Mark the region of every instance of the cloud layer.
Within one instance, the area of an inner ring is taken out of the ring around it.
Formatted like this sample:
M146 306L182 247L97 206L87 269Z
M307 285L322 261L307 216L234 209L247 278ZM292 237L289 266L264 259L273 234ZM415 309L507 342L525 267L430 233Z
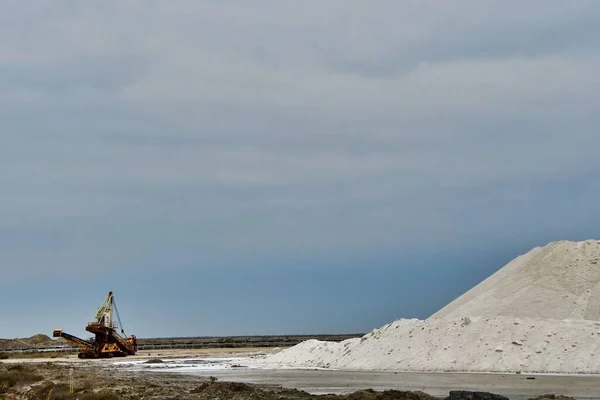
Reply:
M226 2L181 0L176 2L106 1L101 5L40 1L29 4L11 0L0 6L0 61L0 117L3 122L0 150L0 247L4 264L16 278L53 268L93 274L101 268L208 267L282 263L291 260L348 260L382 254L418 254L425 251L525 240L531 242L597 234L598 162L600 97L599 6L594 0L566 5L558 1L460 1L444 4L433 1Z

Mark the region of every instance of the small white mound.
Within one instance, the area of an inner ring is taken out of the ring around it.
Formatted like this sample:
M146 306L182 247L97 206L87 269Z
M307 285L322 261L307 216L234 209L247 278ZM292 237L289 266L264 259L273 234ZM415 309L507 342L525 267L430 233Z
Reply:
M268 368L326 368L348 370L428 371L477 372L510 372L585 373L600 374L600 323L586 320L562 320L522 319L510 317L474 317L472 318L416 320L399 320L373 331L362 338L349 340L339 343L311 340L260 360L260 366Z
M434 314L429 318L456 318L466 316L484 316L488 317L503 316L558 319L575 319L600 320L600 240L588 240L580 242L560 241L551 243L544 247L538 247L512 261L487 279Z
M300 367L323 368L331 368L331 359L336 359L340 354L345 354L355 348L359 344L361 339L356 338L346 340L342 342L328 342L311 339L303 342L291 348L275 354L267 358L261 365L266 366L276 366L279 368L296 368Z

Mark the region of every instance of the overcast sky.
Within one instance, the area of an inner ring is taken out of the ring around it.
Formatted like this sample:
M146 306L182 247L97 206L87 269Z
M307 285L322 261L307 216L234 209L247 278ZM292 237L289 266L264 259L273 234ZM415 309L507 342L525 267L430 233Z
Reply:
M401 317L425 318L524 251L553 240L599 238L600 106L600 3L596 1L376 0L281 1L111 0L96 2L5 0L0 9L0 337L29 336L61 326L79 335L108 291L114 289L126 329L141 337L367 331Z

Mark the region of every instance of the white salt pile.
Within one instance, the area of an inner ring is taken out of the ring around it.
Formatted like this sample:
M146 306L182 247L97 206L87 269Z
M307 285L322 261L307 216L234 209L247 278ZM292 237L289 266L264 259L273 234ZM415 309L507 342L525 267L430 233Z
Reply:
M495 274L426 320L399 320L374 331L360 339L352 339L339 343L308 341L259 361L262 366L273 368L326 368L352 370L435 371L586 373L600 373L600 340L600 264L600 241L555 242L517 258Z
M538 247L512 261L496 273L434 314L431 318L454 318L464 316L505 316L562 319L579 319L600 320L600 242L595 239L582 242L570 242L566 241L554 242L542 248Z
M360 339L352 339L339 343L310 340L271 356L263 361L262 366L272 368L297 367L326 368L352 370L443 371L514 372L600 373L600 322L577 320L561 321L504 317L487 318L482 317L449 320L433 319L424 321L416 320L400 320L373 331Z

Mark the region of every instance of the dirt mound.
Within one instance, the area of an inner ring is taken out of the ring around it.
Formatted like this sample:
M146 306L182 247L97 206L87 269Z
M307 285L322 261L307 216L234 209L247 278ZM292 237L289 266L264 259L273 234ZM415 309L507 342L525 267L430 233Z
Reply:
M446 400L510 400L503 396L485 392L458 391L451 391L449 395Z
M313 395L299 390L278 388L268 389L237 382L220 382L213 381L204 383L190 392L195 398L205 400L223 399L234 400L442 400L419 391L414 392L406 391L391 390L380 392L369 389L360 391L345 395ZM486 392L458 391L451 391L444 400L510 400L503 396ZM573 398L553 395L545 395L532 400L574 400Z
M547 395L543 395L529 400L576 400L575 398L571 397L564 396L560 395L548 394Z
M371 389L356 392L348 395L342 396L331 395L327 396L314 396L313 399L328 399L332 400L336 399L355 400L435 400L440 400L420 391L414 392L391 390L380 392L375 391Z
M22 342L28 345L35 346L40 346L54 343L55 342L53 339L46 335L42 334L38 334L29 338L21 339Z
M409 392L393 390L379 392L372 390L365 390L346 395L312 395L306 392L300 390L279 388L266 389L255 386L237 382L220 382L213 381L206 382L190 392L196 398L204 400L224 399L233 400L313 400L317 399L322 400L439 400L438 398L430 396L422 392Z

